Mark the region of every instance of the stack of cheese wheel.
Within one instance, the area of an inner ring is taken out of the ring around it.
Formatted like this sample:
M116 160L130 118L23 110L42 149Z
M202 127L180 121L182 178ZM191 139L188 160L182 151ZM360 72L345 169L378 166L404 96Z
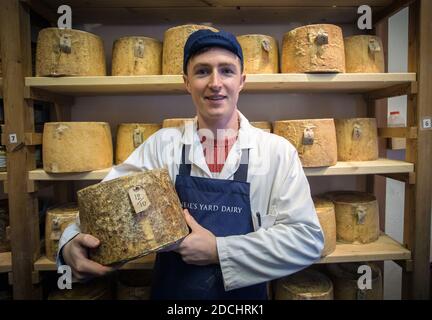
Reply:
M196 31L202 29L208 29L217 32L218 30L214 28L203 25L187 24L189 25L183 25L171 28L165 31L164 36L163 47L162 70L162 74L167 75L172 74L174 75L179 74L183 74L183 64L184 46L189 36Z
M115 163L119 164L125 161L134 150L146 140L150 136L161 128L161 124L145 123L124 123L119 125L117 132L116 147L116 158Z
M54 173L79 172L89 171L111 167L113 158L113 151L111 133L109 124L104 122L52 122L44 124L43 143L44 171Z
M76 204L68 204L48 209L46 214L45 227L45 243L46 257L52 261L56 261L57 254L58 250L58 243L62 234L67 227L67 226L76 221L79 215L79 212Z
M338 154L338 161L369 161L378 159L378 149L377 126L375 118L353 118L349 119L335 119Z
M291 144L297 149L303 167L312 167L331 166L337 164L337 151L335 127L333 119L309 119L307 120L289 120L275 121L273 129L274 133L288 139Z
M318 197L313 198L315 208L324 234L325 244L321 256L326 256L334 251L336 247L336 226L335 209L334 204L330 201L324 198Z
M356 263L330 264L327 267L334 286L334 296L335 300L383 300L382 272L375 264L364 262L358 262ZM369 289L361 287L359 287L359 281L362 285L366 285L367 276L363 282L360 278L363 275L368 275L369 269L372 272L370 273L371 279L371 285Z
M375 241L379 238L379 213L377 200L374 195L367 193L352 191L343 191L341 192L330 192L325 194L325 197L332 201L335 206L337 240L346 243L358 243L363 244Z
M6 252L10 251L10 242L8 238L7 229L7 228L9 224L9 219L8 204L7 200L0 200L0 252Z
M107 277L100 278L96 278L90 281L81 283L79 282L72 282L72 289L55 290L49 293L48 300L110 300L113 298L111 284L111 279Z
M184 217L182 206L166 169L156 169L126 176L94 185L78 191L78 200L82 232L93 235L101 241L101 245L95 250L90 253L90 258L99 263L107 265L119 262L125 262L143 256L163 247L171 244L186 236L189 232Z
M243 52L244 68L244 72L247 74L254 74L277 73L279 72L278 47L276 39L270 36L257 34L253 34L247 35L238 36L237 39L241 46Z
M272 131L272 126L271 122L267 121L253 121L249 123L256 128L259 128L267 132L271 133Z
M341 73L345 72L345 56L344 43L342 29L336 25L324 24L319 24L315 25L309 25L297 28L284 34L283 41L281 67L282 73Z
M381 73L385 72L384 51L381 39L377 36L365 35L355 35L357 36L346 37L344 40L346 64L346 73Z
M122 271L119 271L117 282L117 300L148 300L150 297L151 287L151 283L152 275L150 270L126 270Z
M194 120L194 118L173 118L169 119L164 119L162 124L162 128L181 127L185 126L185 125L193 122Z
M106 76L105 56L102 39L98 36L84 31L68 29L46 28L39 32L37 43L36 58L36 76Z
M158 75L162 73L162 43L155 39L146 37L132 36L130 37L123 37L116 40L113 45L112 64L112 76L118 76L143 75Z
M275 300L333 300L333 285L329 278L325 275L310 268L298 272L294 274L278 280L276 281Z

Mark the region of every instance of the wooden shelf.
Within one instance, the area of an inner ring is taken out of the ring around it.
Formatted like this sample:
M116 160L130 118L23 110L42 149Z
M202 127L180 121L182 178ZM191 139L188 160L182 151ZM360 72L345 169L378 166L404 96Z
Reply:
M3 80L1 76L0 78L0 98L4 97L3 96Z
M362 245L337 243L336 250L331 254L323 258L316 263L322 264L325 263L335 263L352 262L373 261L398 260L407 260L411 259L411 252L387 235L382 235L378 240L372 243ZM151 254L142 258L128 262L121 269L125 270L140 269L152 269L154 264L155 255ZM53 271L57 270L55 262L50 260L45 257L41 257L35 264L34 267L36 271Z
M0 181L6 181L7 179L7 172L0 172Z
M385 73L363 74L346 74L252 74L247 76L244 92L277 92L310 93L363 93L374 92L378 90L407 85L416 81L416 73ZM25 81L27 87L41 89L54 93L76 96L95 95L148 94L186 94L182 76L178 75L152 75L148 76L108 76L86 77L61 77L57 78L47 77L27 77Z
M12 263L11 252L3 252L5 253L0 253L0 273L9 272L12 270Z
M413 172L414 168L414 165L410 163L402 161L385 159L381 159L373 161L351 162L339 162L334 166L330 167L308 168L303 168L307 176L324 176L347 175L377 174L394 173L406 173ZM29 180L57 180L61 181L68 180L102 180L107 175L111 168L108 168L99 170L81 173L48 173L41 169L29 171Z

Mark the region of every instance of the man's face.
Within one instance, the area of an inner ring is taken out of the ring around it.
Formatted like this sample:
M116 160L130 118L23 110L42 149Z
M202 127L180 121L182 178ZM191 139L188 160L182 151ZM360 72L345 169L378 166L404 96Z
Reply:
M203 53L196 55L189 60L187 68L188 74L184 78L187 90L191 95L194 103L197 109L198 116L210 121L221 121L230 119L233 113L236 109L239 94L243 87L245 80L245 76L241 71L240 59L236 55L229 51L222 48L215 47Z

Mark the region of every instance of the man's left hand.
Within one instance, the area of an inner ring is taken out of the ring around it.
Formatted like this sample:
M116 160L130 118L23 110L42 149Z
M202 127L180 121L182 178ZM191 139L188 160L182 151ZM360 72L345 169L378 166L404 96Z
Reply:
M188 225L192 230L190 234L186 237L183 240L174 251L178 252L181 255L184 262L190 264L199 265L218 264L219 261L217 249L216 238L214 234L208 230L204 228L192 217L187 209L184 209L185 218Z

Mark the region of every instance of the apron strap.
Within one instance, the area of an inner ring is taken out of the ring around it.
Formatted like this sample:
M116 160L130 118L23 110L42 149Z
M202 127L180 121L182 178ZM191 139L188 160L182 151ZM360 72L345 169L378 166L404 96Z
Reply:
M247 152L242 152L241 161L239 167L235 173L234 176L234 180L237 181L243 182L247 182L247 178L249 158L249 149L247 149ZM186 163L186 152L189 153L190 147L189 145L183 145L181 162L179 168L179 175L186 176L190 176L191 170L191 165L190 163Z

